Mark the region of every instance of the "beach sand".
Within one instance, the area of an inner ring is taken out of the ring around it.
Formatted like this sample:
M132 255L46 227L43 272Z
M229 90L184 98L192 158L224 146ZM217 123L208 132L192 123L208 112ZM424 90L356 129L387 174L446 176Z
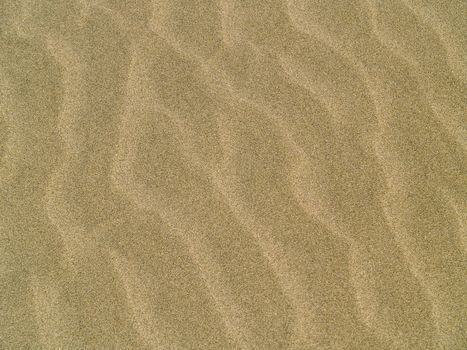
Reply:
M1 0L0 13L0 349L316 350L431 350L467 349L467 41L467 1L401 0Z

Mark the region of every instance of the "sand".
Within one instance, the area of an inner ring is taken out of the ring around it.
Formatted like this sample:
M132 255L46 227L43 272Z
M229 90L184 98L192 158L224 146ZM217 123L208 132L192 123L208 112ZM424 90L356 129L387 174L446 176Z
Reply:
M467 348L467 41L467 2L460 0L353 0L0 0L0 349L315 350L393 350L458 350Z

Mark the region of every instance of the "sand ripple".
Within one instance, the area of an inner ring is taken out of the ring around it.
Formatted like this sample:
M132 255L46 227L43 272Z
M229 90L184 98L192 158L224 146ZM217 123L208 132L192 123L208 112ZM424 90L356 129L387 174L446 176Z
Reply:
M0 348L9 349L348 349L464 349L467 342L467 288L465 281L467 242L466 69L466 3L407 0L384 1L226 0L94 0L52 1L6 0L0 3L0 289L1 301Z

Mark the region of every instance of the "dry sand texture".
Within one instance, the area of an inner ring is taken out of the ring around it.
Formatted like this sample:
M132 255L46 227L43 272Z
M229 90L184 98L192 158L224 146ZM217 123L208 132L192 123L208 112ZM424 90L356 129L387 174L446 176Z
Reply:
M467 1L461 0L0 0L0 349L294 350L418 350L459 350L467 348L467 122Z

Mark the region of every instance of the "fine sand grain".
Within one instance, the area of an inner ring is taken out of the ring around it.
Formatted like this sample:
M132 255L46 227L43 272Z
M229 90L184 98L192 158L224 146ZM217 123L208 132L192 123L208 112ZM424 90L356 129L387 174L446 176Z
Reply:
M467 1L459 0L0 0L0 349L141 350L467 350Z

